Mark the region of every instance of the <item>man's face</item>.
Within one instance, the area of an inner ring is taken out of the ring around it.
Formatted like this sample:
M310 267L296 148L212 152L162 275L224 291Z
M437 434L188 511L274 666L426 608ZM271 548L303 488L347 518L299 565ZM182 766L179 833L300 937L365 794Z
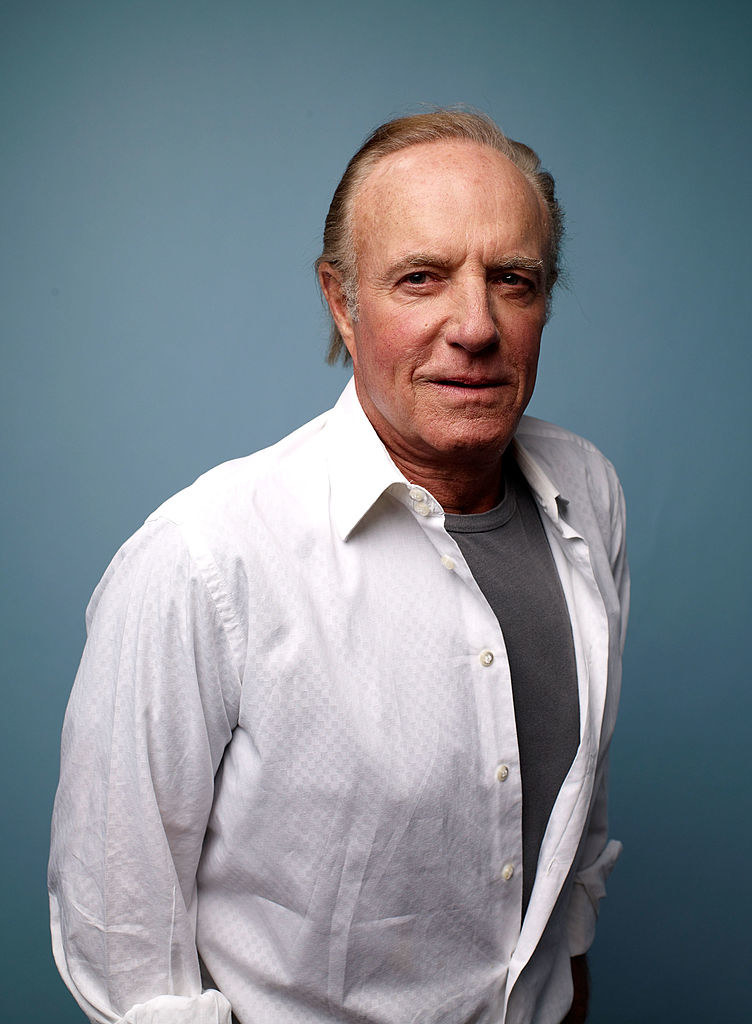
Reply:
M341 313L337 321L353 361L356 386L361 406L400 467L451 469L458 461L498 459L513 434L534 388L540 340L546 312L544 265L548 226L542 202L519 170L498 151L462 140L415 145L380 160L354 197L353 225L358 264L358 320Z

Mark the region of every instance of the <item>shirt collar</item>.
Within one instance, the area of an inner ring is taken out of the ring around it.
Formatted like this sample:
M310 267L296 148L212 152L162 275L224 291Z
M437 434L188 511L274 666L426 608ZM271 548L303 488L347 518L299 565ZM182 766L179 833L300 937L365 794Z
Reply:
M347 540L357 525L385 492L390 491L404 501L410 483L396 466L365 414L357 397L353 378L351 378L328 418L327 433L332 515L335 527L342 540ZM523 474L544 512L556 523L568 502L527 449L515 437L511 444L514 455Z
M550 519L558 524L560 513L565 510L569 502L548 476L537 461L515 436L510 444L515 458L526 480L539 504Z
M408 487L408 482L392 460L362 409L356 393L354 382L351 378L331 413L327 423L327 434L332 514L337 533L346 541L359 522L384 493L391 488L401 490Z

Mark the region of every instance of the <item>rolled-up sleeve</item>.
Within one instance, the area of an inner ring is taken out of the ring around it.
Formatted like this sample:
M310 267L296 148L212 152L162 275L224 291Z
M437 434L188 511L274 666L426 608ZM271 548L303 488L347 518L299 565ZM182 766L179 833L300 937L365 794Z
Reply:
M87 614L87 642L66 713L61 752L61 773L53 817L49 881L53 951L62 977L89 1018L103 1024L230 1024L230 1003L217 991L202 992L195 934L197 904L196 873L213 800L215 774L236 722L240 685L239 670L218 601L178 528L166 519L149 521L119 552L95 592Z
M576 874L568 910L567 935L570 956L576 956L587 952L594 940L597 920L599 903L606 893L605 884L622 850L622 844L616 840L609 840L602 848L595 858ZM595 835L592 831L587 838L594 844Z

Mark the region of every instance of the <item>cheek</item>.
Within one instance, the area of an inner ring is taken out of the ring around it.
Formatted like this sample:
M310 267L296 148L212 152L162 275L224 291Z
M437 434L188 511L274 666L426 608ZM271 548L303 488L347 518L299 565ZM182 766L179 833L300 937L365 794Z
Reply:
M502 332L502 338L506 337L509 350L518 365L527 367L536 365L540 348L540 342L543 325L542 319L538 317L525 317L516 320L508 326L507 330Z
M371 332L367 343L367 357L372 367L381 376L397 379L411 374L413 370L427 359L430 352L430 325L425 323L425 318L420 319L403 315L392 317L388 323L383 324L378 332Z
M527 338L522 351L522 356L526 364L531 367L535 367L538 361L540 349L540 337L537 335L533 335Z

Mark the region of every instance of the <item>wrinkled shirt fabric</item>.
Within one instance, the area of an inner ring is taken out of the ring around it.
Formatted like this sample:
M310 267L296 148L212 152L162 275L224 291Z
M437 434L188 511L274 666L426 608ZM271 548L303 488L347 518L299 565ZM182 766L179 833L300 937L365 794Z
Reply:
M113 1024L245 1024L559 1024L572 999L569 957L586 951L593 938L598 903L620 846L606 836L607 753L616 715L628 598L623 495L611 465L590 443L544 421L524 417L513 442L516 459L536 498L571 617L580 702L580 743L549 818L527 914L521 923L522 795L509 666L501 629L444 523L443 510L429 493L402 477L360 408L351 381L336 406L267 450L218 466L161 506L115 556L87 609L87 642L66 715L49 872L53 950L63 978L90 1020Z

